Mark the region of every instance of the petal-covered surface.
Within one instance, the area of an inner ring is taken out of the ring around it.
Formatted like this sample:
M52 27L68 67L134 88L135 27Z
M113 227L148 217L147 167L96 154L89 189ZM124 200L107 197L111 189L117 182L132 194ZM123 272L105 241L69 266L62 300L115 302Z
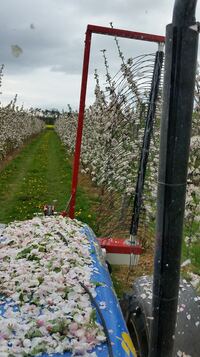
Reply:
M89 290L99 307L106 322L115 356L126 356L127 352L121 343L121 334L127 331L112 284L95 237L89 227L75 220L58 216L42 217L36 217L29 221L13 222L2 230L0 240L0 285L2 294L0 300L0 353L1 357L41 356L46 357L50 355L56 357L76 355L107 356L108 352L107 342L101 320L84 287ZM130 348L128 355L134 356Z

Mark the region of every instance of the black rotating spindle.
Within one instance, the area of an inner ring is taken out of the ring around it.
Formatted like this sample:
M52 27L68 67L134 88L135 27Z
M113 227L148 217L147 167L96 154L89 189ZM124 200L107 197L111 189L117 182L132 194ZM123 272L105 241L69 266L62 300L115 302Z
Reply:
M162 50L157 50L155 58L154 67L152 79L148 107L146 119L141 153L136 184L134 201L130 232L131 237L131 241L134 242L134 239L137 235L139 221L139 217L142 204L142 200L144 184L147 164L148 160L150 144L153 128L156 109L156 102L158 97L160 80L164 54ZM162 44L158 46L163 46Z
M157 221L156 248L154 266L153 303L153 319L151 325L150 346L149 357L172 357L174 340L179 288L181 250L186 189L187 171L190 141L194 90L197 57L198 37L198 25L195 19L195 12L197 0L176 0L174 10L172 24L168 25L166 31L166 46L163 107L161 129L160 158L158 184Z

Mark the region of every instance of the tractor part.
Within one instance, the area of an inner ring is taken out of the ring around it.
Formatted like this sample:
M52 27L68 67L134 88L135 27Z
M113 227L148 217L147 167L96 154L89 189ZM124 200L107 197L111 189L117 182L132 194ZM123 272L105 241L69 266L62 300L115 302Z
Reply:
M152 277L141 277L136 280L132 290L129 294L125 294L120 303L125 320L131 337L137 353L137 357L148 357L149 353L150 335L150 324L153 319L152 312ZM200 345L199 335L200 329L200 297L197 297L195 291L191 285L184 280L181 280L179 288L179 295L177 313L177 322L174 337L173 335L174 344L172 356L175 357L179 356L182 357L184 356L199 357Z
M142 253L142 248L140 245L132 244L129 240L125 239L117 238L98 238L98 241L102 249L105 249L106 253L106 259L110 264L121 265L130 265L130 261L131 261L132 265L136 265L138 261L139 257Z
M66 286L63 279L61 285L65 296L63 301L57 288L59 299L54 301L57 293L51 295L52 283L49 287L51 305L45 300L41 301L40 297L34 300L33 295L28 295L25 302L26 306L37 306L38 315L30 316L33 326L37 326L38 316L46 315L49 320L49 312L54 313L57 322L57 310L62 299L63 321L68 321L68 328L56 333L59 323L56 324L55 337L56 341L55 352L39 354L44 357L71 357L75 355L103 357L137 357L123 317L101 249L94 234L87 225L80 225L75 222L74 233L73 228L73 223L60 217L51 216L47 219L43 217L23 222L12 223L12 236L6 233L6 229L2 228L0 239L1 257L5 256L14 241L18 246L19 252L23 252L20 258L13 258L13 264L27 266L38 267L38 260L32 260L31 248L36 250L34 243L45 241L47 236L55 244L45 245L39 245L44 248L38 251L41 261L41 270L48 261L50 255L56 257L56 267L61 269L55 270L55 266L48 264L44 278L49 283L51 277L60 273L65 280ZM23 308L23 302L14 297L11 290L7 296L2 289L0 296L0 322L10 323L10 314L12 314L12 320L17 322L18 327L23 319L24 313L28 318L28 313ZM0 357L16 354L9 350L15 341L14 333L1 342ZM75 325L75 331L80 330L80 335L76 337L78 343L62 352L58 350L58 343L61 342L63 350L63 336L70 344L75 338L75 334L69 330L71 324ZM88 327L96 329L95 321L102 326L101 334L97 344L90 346L91 329L87 331ZM30 237L30 242L27 246L27 240L21 240L25 245L19 243L21 236L16 239L20 225L22 233L25 227L25 235ZM59 259L62 250L66 257L67 269L61 273L63 259ZM40 237L33 227L40 221L39 226L41 227L43 221L45 229L40 230ZM77 306L80 302L83 307L83 317L80 321L80 316L77 312ZM82 328L85 322L88 339L79 337L83 334ZM35 339L35 335L30 335L30 340L33 339L36 347L40 346L40 342ZM27 279L26 272L18 274L31 283L29 273ZM30 331L25 327L21 328L20 337ZM82 248L87 260L83 260L83 255L78 253ZM57 250L56 255L51 255L55 246ZM45 343L49 344L47 337L47 332L45 332ZM56 277L51 280L54 284L58 284ZM83 272L82 278L79 273L75 269L79 269ZM4 268L10 264L6 258ZM74 296L68 299L68 294L73 292ZM89 345L86 353L85 346L87 340ZM89 322L86 314L91 314ZM52 337L54 333L51 329L49 332ZM5 275L2 269L0 276ZM28 355L39 355L32 352ZM50 326L55 320L50 320ZM88 298L92 305L88 305ZM73 242L75 242L74 248L72 249ZM85 291L80 291L81 286ZM22 319L18 320L21 313ZM18 259L24 259L21 263ZM7 279L4 286L7 287ZM27 293L23 290L23 296ZM80 295L76 296L78 290ZM105 337L101 335L104 331Z
M193 107L194 92L197 58L198 38L199 27L195 19L195 11L197 0L176 0L174 8L172 24L168 25L166 31L165 54L165 68L161 132L158 183L157 214L156 245L155 251L152 305L153 305L150 338L149 357L171 357L173 352L174 338L177 313L180 273L181 252L183 231L183 224L187 179L187 174ZM190 343L194 344L192 337Z
M149 286L149 301L146 300L146 292L141 283L133 288L137 291L130 295L130 304L122 303L124 314L133 338L137 343L138 354L142 357L169 357L189 355L193 357L199 356L200 345L197 335L199 324L199 313L194 302L197 298L192 290L186 285L183 289L179 288L181 252L187 176L193 105L199 27L195 20L196 0L176 0L174 9L172 25L167 25L164 87L161 129L160 160L158 182L157 225L154 267L153 288ZM179 306L184 306L187 313L182 317L177 316L178 298L179 296ZM131 304L135 307L130 315L130 309ZM179 332L185 337L180 339Z
M199 26L196 22L195 17L196 0L176 0L174 10L172 24L167 26L166 35L165 75L164 80L163 105L161 127L160 158L158 182L157 224L156 247L154 262L154 272L153 283L149 280L144 281L140 278L134 285L133 292L122 300L122 309L136 348L140 357L164 357L187 356L198 357L200 349L199 332L200 319L198 306L199 300L194 291L188 284L180 281L180 267L184 212L187 178L187 172L190 142L197 55Z

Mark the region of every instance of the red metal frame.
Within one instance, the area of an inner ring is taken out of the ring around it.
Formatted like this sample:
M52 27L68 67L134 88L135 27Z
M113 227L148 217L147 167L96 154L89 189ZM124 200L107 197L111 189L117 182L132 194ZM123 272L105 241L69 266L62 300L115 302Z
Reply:
M104 27L93 25L88 25L87 27L85 41L84 57L83 61L82 78L81 88L79 109L78 122L76 142L74 155L73 172L72 181L71 196L69 208L69 217L73 219L75 211L76 196L78 181L78 175L80 160L81 147L84 116L85 103L87 84L89 64L90 52L91 45L92 33L112 36L128 38L138 40L154 42L159 43L165 43L165 37L151 34L144 33L125 30L113 28Z

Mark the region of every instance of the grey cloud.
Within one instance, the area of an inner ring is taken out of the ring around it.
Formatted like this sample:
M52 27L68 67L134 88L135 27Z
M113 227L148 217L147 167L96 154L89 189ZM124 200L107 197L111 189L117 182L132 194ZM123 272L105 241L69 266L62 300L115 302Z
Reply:
M39 67L50 67L52 71L62 71L66 73L76 73L81 71L84 35L87 23L93 21L97 24L109 26L109 22L113 20L114 26L120 27L120 23L127 23L127 27L130 28L129 24L137 9L137 17L135 21L135 26L144 13L143 9L149 9L150 6L149 1L137 1L125 0L105 1L103 2L91 0L78 0L74 1L52 0L35 1L25 0L8 0L3 2L3 9L9 20L8 24L5 16L0 24L0 31L2 38L0 45L1 62L10 67L12 73L33 70L33 71ZM8 49L14 43L22 49L24 54L17 61L13 57ZM154 8L162 8L159 1L154 1ZM97 65L99 61L96 55ZM133 11L126 11L131 8Z
M4 40L0 44L0 62L12 68L12 72L25 71L30 69L34 70L40 67L62 66L64 63L69 62L68 67L70 72L70 66L74 67L73 61L69 61L70 56L68 55L74 53L75 57L79 51L80 45L75 46L72 42L65 39L57 38L54 32L50 34L50 31L45 32L26 30L19 30L15 32L14 37L11 33L7 33L6 36L3 36ZM23 55L19 56L15 54L19 54L19 49L23 50ZM10 47L13 46L13 42L15 44L12 48L12 52L10 51ZM0 32L3 33L3 32L0 28ZM78 65L77 68L78 71Z
M54 77L63 74L66 76L81 75L83 56L85 31L88 23L104 26L108 26L111 21L115 27L138 31L160 34L165 34L165 25L171 21L172 11L174 0L167 0L163 1L157 0L152 1L146 0L106 0L102 1L96 0L1 0L0 29L0 64L4 62L7 72L10 76L14 76L16 81L23 74L30 78L30 74L34 75L37 70L49 70L49 75ZM97 68L104 82L105 78L105 70L100 49L107 48L106 54L110 67L110 71L114 74L119 68L120 62L115 43L113 38L108 38L104 36L93 35L91 52L90 73L92 77L95 68ZM126 57L135 56L140 53L152 52L152 45L143 42L120 39L120 45ZM11 45L18 46L23 52L17 57L13 56L11 49ZM200 15L200 3L197 11ZM73 81L68 86L74 87ZM41 88L43 84L41 79Z

